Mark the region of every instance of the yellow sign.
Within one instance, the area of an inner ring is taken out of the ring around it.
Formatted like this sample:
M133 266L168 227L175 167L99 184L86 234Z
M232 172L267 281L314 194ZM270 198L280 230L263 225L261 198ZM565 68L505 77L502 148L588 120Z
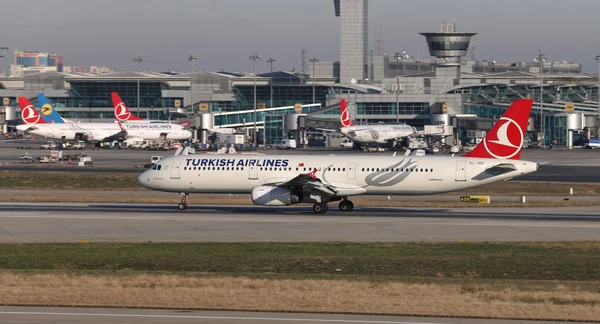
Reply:
M258 109L262 109L266 108L266 104L263 102L260 103L259 102L257 107Z
M302 112L302 108L303 108L301 103L298 103L294 105L295 114L296 113L300 113Z
M208 111L208 104L206 103L201 103L200 106L200 111Z
M566 113L567 112L574 112L574 104L572 103L567 103L565 106Z
M448 105L444 103L442 106L442 113L448 113Z
M480 204L484 203L485 204L490 203L490 196L460 196L460 202L476 203L480 203Z
M10 98L6 97L4 97L3 100L3 105L5 106L10 104Z
M44 104L41 109L42 114L48 116L51 114L52 114L53 110L52 106L49 104Z
M179 99L175 100L174 101L174 105L176 108L180 108L181 106L181 100L177 100Z

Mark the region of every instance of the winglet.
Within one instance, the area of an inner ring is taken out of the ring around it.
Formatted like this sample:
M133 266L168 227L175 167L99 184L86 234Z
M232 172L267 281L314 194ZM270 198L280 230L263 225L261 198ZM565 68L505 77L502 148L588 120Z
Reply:
M111 92L111 96L114 109L115 118L120 121L132 121L143 120L143 119L133 115L132 114L118 94L115 92Z
M465 154L464 157L481 158L485 158L508 159L519 160L523 144L523 140L526 132L531 110L533 103L533 99L518 99L513 102L509 108L472 152Z
M341 127L345 127L354 126L354 124L351 118L345 99L341 99L340 102L340 106L341 120L340 118L341 123Z
M18 98L20 108L21 116L22 120L24 124L47 124L47 123L33 106L27 98L23 97Z

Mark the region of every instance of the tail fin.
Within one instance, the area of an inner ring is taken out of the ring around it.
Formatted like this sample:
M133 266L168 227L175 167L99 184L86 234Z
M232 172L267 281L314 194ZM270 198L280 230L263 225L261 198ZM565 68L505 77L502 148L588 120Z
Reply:
M130 121L143 120L143 119L133 115L132 114L118 94L115 92L111 92L112 101L114 109L115 118L119 121Z
M509 159L519 160L522 148L522 144L525 134L533 102L533 99L516 99L505 113L473 151L465 155L465 157L484 158Z
M341 99L340 102L341 123L341 127L345 127L354 126L354 124L351 118L345 99Z
M65 123L65 121L53 108L49 100L45 97L43 93L38 93L38 102L40 107L41 113L41 117L48 123Z
M30 103L28 99L24 97L19 97L18 99L21 113L21 117L24 124L48 124L41 116L31 103Z

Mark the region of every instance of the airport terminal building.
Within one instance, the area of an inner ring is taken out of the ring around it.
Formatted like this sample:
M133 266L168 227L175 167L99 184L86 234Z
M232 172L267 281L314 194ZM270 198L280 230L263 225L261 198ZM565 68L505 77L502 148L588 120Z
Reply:
M429 48L431 58L411 58L401 53L390 54L372 51L368 58L352 56L352 52L363 48L366 37L358 43L341 41L340 62L314 62L310 73L279 71L258 74L202 71L192 73L158 72L68 73L50 72L0 78L0 95L5 113L0 115L0 122L18 119L17 96L27 96L36 106L38 92L43 92L62 116L75 121L114 120L110 92L117 92L132 111L140 117L151 119L167 119L171 116L188 116L197 129L233 127L252 131L254 127L254 111L256 102L256 125L261 131L261 143L270 143L288 136L288 130L300 127L316 138L339 128L339 100L345 98L356 124L405 123L421 129L426 125L444 125L452 127L455 141L460 139L462 144L476 141L504 112L515 98L531 98L535 100L527 136L534 144L570 146L577 133L587 137L597 136L598 96L598 75L581 73L581 64L570 62L500 62L465 59L473 33L457 32L454 24L443 24L440 32L422 33ZM366 0L348 0L353 6L345 7L344 2L334 1L336 14L342 26L341 38L348 38L351 33L363 33L367 25L345 26L348 22L344 15L363 18Z

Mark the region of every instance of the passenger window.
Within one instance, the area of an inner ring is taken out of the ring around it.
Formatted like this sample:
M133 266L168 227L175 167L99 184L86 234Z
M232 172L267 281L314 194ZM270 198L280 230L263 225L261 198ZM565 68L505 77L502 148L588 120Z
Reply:
M343 168L342 171L345 171L345 168Z

